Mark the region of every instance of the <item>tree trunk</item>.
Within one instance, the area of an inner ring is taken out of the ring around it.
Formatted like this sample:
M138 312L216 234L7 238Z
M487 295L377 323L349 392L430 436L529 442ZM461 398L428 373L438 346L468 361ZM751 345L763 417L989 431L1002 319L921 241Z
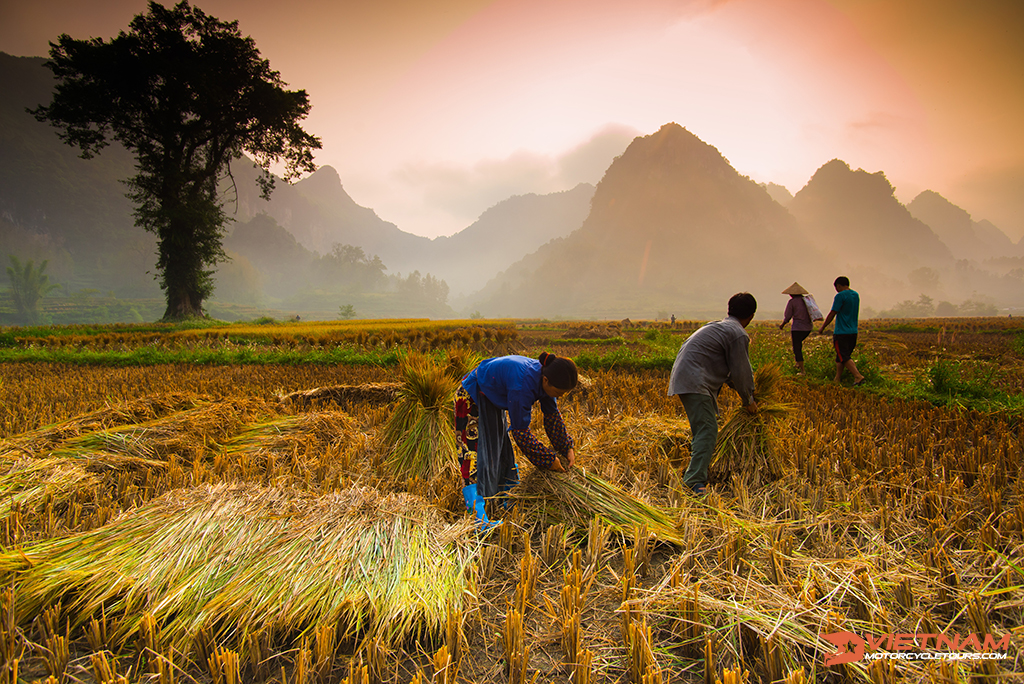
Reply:
M181 292L174 294L168 293L167 298L167 306L162 321L176 321L206 317L202 307L202 299L197 297L190 296L188 292Z
M189 205L185 203L171 203L172 209L165 209L165 213L186 215L184 221L176 215L160 235L158 268L162 270L162 285L166 294L167 307L163 319L168 322L205 317L202 305L204 301L212 292L212 280L208 265L215 263L219 244L218 224L203 221L204 211L217 213L216 205L203 196Z

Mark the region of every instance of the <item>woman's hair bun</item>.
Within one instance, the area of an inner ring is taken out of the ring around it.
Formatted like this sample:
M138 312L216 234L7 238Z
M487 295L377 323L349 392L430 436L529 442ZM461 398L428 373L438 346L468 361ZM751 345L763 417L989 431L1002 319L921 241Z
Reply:
M539 355L538 359L541 364L543 376L547 378L552 385L559 389L570 390L576 386L578 381L578 372L574 362L569 358L556 356L556 355L544 352Z

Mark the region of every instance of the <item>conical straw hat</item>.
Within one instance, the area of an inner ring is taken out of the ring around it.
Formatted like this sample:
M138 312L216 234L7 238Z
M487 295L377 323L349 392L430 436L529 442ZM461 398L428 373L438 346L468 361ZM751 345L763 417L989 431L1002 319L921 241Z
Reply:
M810 293L796 282L795 281L792 285L782 291L783 294L796 295L803 295Z

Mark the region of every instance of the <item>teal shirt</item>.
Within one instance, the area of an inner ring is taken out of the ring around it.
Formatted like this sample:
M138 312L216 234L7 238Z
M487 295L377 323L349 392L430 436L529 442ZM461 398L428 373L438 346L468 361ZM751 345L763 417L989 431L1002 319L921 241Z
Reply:
M859 294L850 288L837 293L834 298L831 310L836 313L834 334L858 334L859 303Z

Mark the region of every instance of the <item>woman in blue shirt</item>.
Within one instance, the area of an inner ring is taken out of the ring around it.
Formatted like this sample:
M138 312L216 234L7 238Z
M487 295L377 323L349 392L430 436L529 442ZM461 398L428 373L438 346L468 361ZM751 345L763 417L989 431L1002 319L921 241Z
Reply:
M484 499L509 490L518 482L518 471L509 435L535 467L564 472L575 462L574 443L568 434L555 400L574 388L578 381L578 372L572 360L543 352L537 359L513 355L487 359L463 378L455 399L456 432L460 449L460 467L464 482L463 492L467 508L485 525L490 525L484 510ZM539 400L544 417L544 428L552 447L542 444L530 430L532 407Z

